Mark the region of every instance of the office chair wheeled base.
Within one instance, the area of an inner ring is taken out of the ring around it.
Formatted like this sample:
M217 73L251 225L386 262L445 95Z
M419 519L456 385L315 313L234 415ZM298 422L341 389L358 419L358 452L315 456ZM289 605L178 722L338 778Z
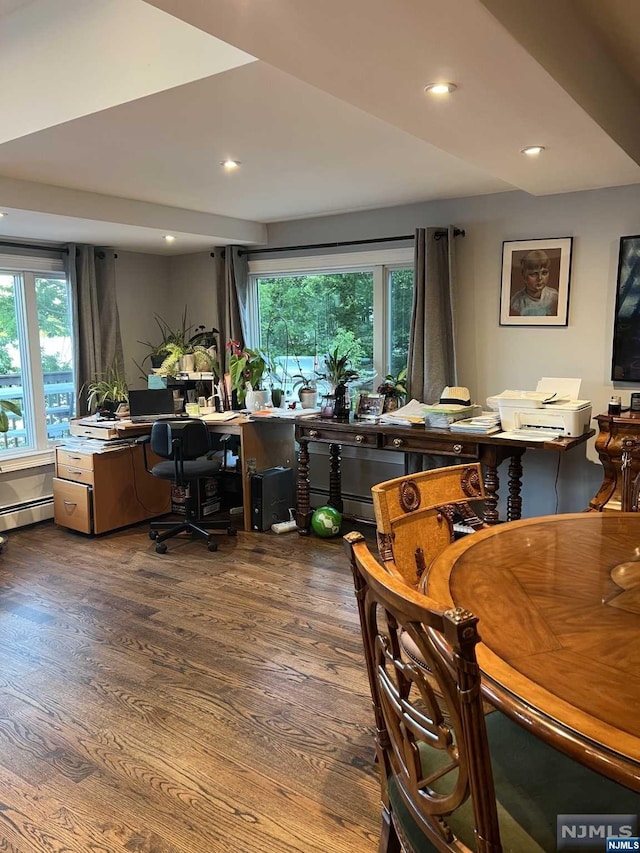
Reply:
M170 522L152 522L149 533L149 539L156 541L156 552L162 554L168 552L164 541L182 533L191 533L193 537L200 536L206 539L208 550L213 552L217 551L218 546L213 537L211 531L225 529L228 536L234 536L238 534L235 528L223 522L201 522L187 518L182 523Z

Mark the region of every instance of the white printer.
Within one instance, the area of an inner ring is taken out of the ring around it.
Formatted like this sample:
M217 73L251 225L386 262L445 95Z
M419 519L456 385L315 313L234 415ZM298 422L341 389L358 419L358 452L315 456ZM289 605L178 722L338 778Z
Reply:
M506 431L532 433L538 431L568 437L578 437L589 431L592 412L591 401L578 399L581 379L572 379L547 377L539 380L535 391L505 390L500 394L487 398L487 404L491 409L499 411L502 429Z

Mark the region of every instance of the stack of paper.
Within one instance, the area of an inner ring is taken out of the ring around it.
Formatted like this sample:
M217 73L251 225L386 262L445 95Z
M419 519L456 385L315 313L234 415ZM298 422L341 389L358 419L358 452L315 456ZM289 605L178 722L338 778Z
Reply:
M468 406L449 404L437 404L425 407L425 426L433 428L448 428L454 423L480 415L482 410L479 406L473 405Z
M404 406L396 410L380 415L380 423L404 425L409 425L413 423L424 423L426 404L420 402L415 399L413 399Z
M479 434L492 434L500 431L500 415L496 412L484 412L482 415L457 421L452 426L452 430Z

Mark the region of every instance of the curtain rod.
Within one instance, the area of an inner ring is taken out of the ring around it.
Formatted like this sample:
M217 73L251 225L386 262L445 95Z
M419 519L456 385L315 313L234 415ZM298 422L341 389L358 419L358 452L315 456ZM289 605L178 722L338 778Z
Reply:
M401 241L414 240L414 234L391 237L348 241L300 245L249 250L244 250L240 249L238 253L240 256L247 255L312 249L331 248ZM465 237L465 231L462 229L454 228L454 237L460 236ZM436 232L435 237L438 239L447 235L448 231L442 230Z
M68 248L61 246L36 244L32 243L14 242L0 239L0 246L5 246L14 248L60 252L64 254L68 254Z

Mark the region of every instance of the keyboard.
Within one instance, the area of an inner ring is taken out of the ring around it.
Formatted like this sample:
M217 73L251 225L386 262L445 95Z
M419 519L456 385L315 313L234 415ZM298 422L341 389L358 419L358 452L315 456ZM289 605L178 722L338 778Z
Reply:
M139 415L130 417L130 421L137 424L146 423L153 423L160 420L174 420L179 418L180 414L149 414L147 415Z

